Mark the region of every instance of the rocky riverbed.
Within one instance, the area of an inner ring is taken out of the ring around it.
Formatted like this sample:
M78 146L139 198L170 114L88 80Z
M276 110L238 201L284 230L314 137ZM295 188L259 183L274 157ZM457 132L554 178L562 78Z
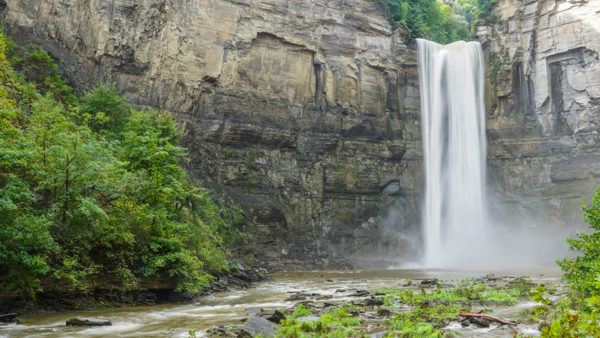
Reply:
M415 322L418 316L429 316L423 322L431 322L431 329L463 336L511 337L515 335L534 336L538 333L538 324L526 318L522 312L537 305L524 295L537 285L544 284L555 293L560 293L561 287L558 270L543 270L523 272L498 272L493 275L473 272L406 270L386 270L378 271L310 272L273 274L269 280L250 288L216 293L198 299L190 304L179 304L118 308L103 310L53 313L18 317L18 322L0 326L0 337L92 337L111 336L134 337L243 336L269 335L284 330L314 330L310 334L323 336L324 329L333 334L343 332L348 336L394 336L407 322ZM111 326L67 326L66 321L74 318L83 318L111 321ZM461 312L497 317L516 325L502 325L486 317L482 318L459 316ZM440 313L429 313L423 309L439 309Z

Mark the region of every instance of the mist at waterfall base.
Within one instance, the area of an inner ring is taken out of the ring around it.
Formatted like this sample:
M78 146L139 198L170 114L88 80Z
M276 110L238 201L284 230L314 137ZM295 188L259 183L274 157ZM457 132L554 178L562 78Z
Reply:
M488 192L486 163L487 157L487 142L485 126L484 85L484 67L481 47L478 42L457 42L445 46L425 40L418 39L419 72L421 93L421 117L425 174L426 183L422 219L421 237L423 241L421 264L426 268L484 270L522 268L555 264L555 260L565 255L568 250L564 240L568 234L565 228L532 219L525 215L516 215L493 200Z

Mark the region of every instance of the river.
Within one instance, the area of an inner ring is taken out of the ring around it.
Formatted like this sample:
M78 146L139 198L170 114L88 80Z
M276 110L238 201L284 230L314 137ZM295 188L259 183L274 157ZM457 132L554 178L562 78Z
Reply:
M20 316L19 323L0 326L0 337L176 337L188 337L191 332L195 332L198 337L202 336L206 330L215 325L240 324L247 318L245 309L254 307L269 308L283 308L293 306L297 301L286 300L291 294L298 293L313 294L316 299L321 298L337 302L353 299L352 294L357 290L374 290L384 287L401 287L414 280L433 278L451 282L467 278L474 278L487 274L480 272L437 270L357 270L351 271L298 272L272 274L268 280L248 289L217 293L198 299L194 304L177 304L82 311ZM530 269L526 272L520 271L503 271L493 272L498 276L526 276L539 283L558 283L560 275L559 269ZM75 327L65 326L65 321L74 317L85 317L104 318L112 321L113 326L95 327ZM498 310L504 315L509 317L525 307L534 305L531 303L522 303L515 306ZM522 327L522 331L534 333L534 328ZM486 331L481 331L479 335L485 335Z

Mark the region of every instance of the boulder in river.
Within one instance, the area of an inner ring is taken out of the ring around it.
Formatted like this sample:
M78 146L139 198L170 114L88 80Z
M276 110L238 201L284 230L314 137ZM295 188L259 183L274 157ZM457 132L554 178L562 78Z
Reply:
M277 331L274 324L268 320L260 317L253 316L249 319L246 322L241 328L242 336L247 336L254 337L258 335L265 337L273 337Z
M431 278L429 279L422 279L420 282L420 286L423 287L431 287L439 285L439 279L435 278Z
M277 310L271 310L263 311L260 316L261 317L266 319L274 323L278 324L283 320L284 320L286 316L285 315L282 311L275 309Z
M372 297L365 300L365 304L368 306L379 306L384 305L384 303L383 299L374 297Z
M356 292L349 296L358 297L363 297L368 296L371 294L368 291L364 290L357 290Z
M92 318L73 318L66 321L66 325L69 326L111 326L112 324L111 320Z
M392 315L392 313L389 309L381 308L377 310L377 315L380 317L388 317Z
M250 316L260 316L263 312L264 311L262 308L258 307L248 307L246 308L245 309L245 313Z
M16 313L10 313L8 314L0 314L0 324L8 323L12 323L16 322L16 317L19 315Z
M297 301L306 300L307 298L305 294L299 293L295 293L284 300L286 301Z

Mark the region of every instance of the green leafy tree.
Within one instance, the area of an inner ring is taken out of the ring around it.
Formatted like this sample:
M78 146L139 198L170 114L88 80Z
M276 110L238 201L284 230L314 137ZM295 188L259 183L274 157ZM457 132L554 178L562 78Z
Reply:
M34 45L30 45L24 48L14 48L12 60L15 67L27 80L33 82L42 93L49 93L53 95L55 99L72 106L76 104L76 99L73 89L64 81L60 75L59 68L51 55L46 51Z
M107 129L114 132L118 132L122 130L129 114L130 108L128 104L117 92L114 86L109 86L101 84L91 90L85 93L80 102L80 111L84 116L84 120L88 121L92 128L96 131Z
M242 243L237 228L244 220L241 211L226 199L216 199L213 193L190 179L181 166L187 159L186 149L180 146L181 131L170 114L149 109L135 110L110 86L100 85L75 100L67 99L73 89L60 78L58 67L46 52L34 47L14 48L13 65L7 56L9 42L0 33L0 161L0 300L21 295L33 296L43 290L84 290L108 284L118 288L135 288L142 281L154 281L185 291L200 291L207 287L214 276L229 271L230 246Z

